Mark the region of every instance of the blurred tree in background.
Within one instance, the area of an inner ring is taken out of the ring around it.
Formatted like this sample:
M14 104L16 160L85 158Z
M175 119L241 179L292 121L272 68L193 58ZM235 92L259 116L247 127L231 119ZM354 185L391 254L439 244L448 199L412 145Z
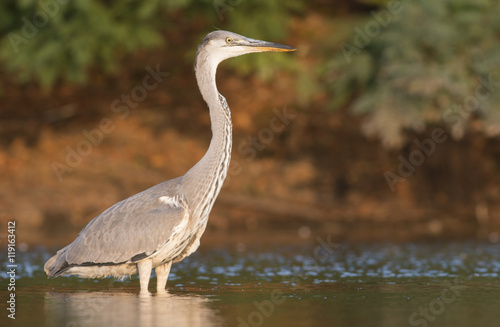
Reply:
M311 54L323 69L296 64L292 56L244 56L227 63L242 74L256 70L262 78L270 78L276 70L295 70L299 100L303 104L310 100L313 93L324 93L334 108L351 105L354 113L366 115L365 134L379 136L386 147L398 147L403 144L405 131L422 132L429 125L446 123L456 140L464 135L471 117L479 118L476 128L491 136L500 134L500 92L496 92L494 79L499 71L500 46L497 40L500 33L500 4L494 0L393 1L379 0L364 0L365 6L357 9L365 18L361 22L350 17L351 25L342 25L335 16L336 35L352 29L350 36L339 44L338 36L314 45L322 49ZM316 10L330 6L318 1L293 0L285 2L274 0L245 1L241 0L134 0L114 2L99 0L9 0L0 3L0 63L13 81L20 84L34 82L48 90L57 82L86 83L91 71L107 74L116 73L126 57L138 52L163 46L168 38L164 36L179 29L177 16L193 22L202 20L203 24L193 24L192 33L202 35L218 27L243 33L257 39L283 40L288 34L293 17L305 16ZM481 85L488 87L481 99L476 96L476 89ZM322 14L329 16L339 14L333 10Z
M22 84L32 81L39 83L44 89L49 89L58 81L77 83L86 83L90 69L94 68L106 74L116 72L124 56L138 51L161 46L164 40L162 34L166 31L177 28L169 19L177 14L190 16L194 19L201 16L206 20L208 26L217 26L224 21L228 21L228 29L241 30L254 37L271 39L282 38L286 35L287 23L292 11L301 8L302 0L292 0L283 4L278 1L206 0L202 1L186 0L156 0L140 1L134 0L113 2L98 0L11 0L0 2L0 61L7 72L14 76L16 82ZM260 58L239 61L240 72L249 72L249 63L256 63L258 67L263 65ZM266 68L286 60L282 55L266 60Z
M117 2L77 0L73 1L60 0L39 1L35 0L4 1L0 5L0 33L4 35L0 44L0 59L7 70L14 75L20 84L33 80L40 83L42 87L49 88L58 80L83 83L87 80L87 70L93 66L107 73L114 72L119 66L120 57L128 53L143 48L158 46L161 42L161 37L157 30L158 12L162 7L175 8L182 5L182 1L121 1Z
M500 44L498 40L500 33L500 3L495 0L471 1L467 0L417 1L394 1L385 8L373 12L355 28L350 38L340 45L341 52L328 62L326 78L332 97L332 106L337 107L352 102L353 112L369 116L363 128L366 134L379 136L386 147L400 147L404 142L404 132L410 130L422 133L428 125L445 123L456 140L461 138L467 129L472 117L479 118L475 127L489 136L500 135ZM374 4L388 1L369 1Z
M8 0L0 2L0 123L0 176L8 193L0 194L0 205L11 206L13 217L33 217L33 226L60 216L62 221L83 222L92 213L167 176L176 176L204 153L209 131L205 105L197 94L192 68L196 47L207 33L216 29L230 30L250 37L292 45L299 49L293 54L243 56L226 62L218 83L239 111L235 118L235 144L233 161L244 171L226 187L237 196L225 198L227 208L256 204L263 212L295 214L313 219L355 219L389 222L393 219L422 221L422 233L436 234L455 224L453 213L464 214L464 231L470 231L469 224L489 222L484 213L491 212L491 221L500 222L500 169L500 143L491 137L500 133L500 67L500 20L500 2L491 0L391 0L289 0L121 0ZM107 135L91 155L65 179L63 188L50 167L54 161L61 162L88 140L86 131L93 131L101 118L113 119L117 132ZM141 85L146 66L161 65L161 71L171 73L159 90L150 92L138 111L124 121L109 106ZM267 143L262 140L254 159L249 160L240 149L262 134L272 117L271 107L283 106L290 102L289 112L300 117ZM418 144L405 139L423 139L439 126L460 142L447 142L404 175L399 168L420 150ZM426 225L432 209L449 214L450 223ZM396 172L405 178L392 189L383 172ZM366 140L360 130L381 140ZM264 201L284 201L277 207ZM165 156L157 152L168 144ZM402 148L384 152L382 144L387 148ZM247 73L261 78L243 78Z

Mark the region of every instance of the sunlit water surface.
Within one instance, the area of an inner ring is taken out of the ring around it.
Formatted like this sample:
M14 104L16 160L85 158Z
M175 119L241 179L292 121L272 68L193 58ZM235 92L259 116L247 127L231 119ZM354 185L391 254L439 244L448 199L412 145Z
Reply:
M173 265L166 294L156 294L154 277L150 284L151 296L138 296L139 283L136 276L121 282L112 279L86 280L74 277L64 277L48 280L42 270L43 264L55 251L39 248L17 253L16 288L15 294L16 308L15 322L7 317L8 311L3 308L0 320L2 326L256 326L500 326L500 245L470 242L435 244L329 244L326 239L309 246L279 246L236 250L224 248L203 248L184 261ZM9 298L6 257L2 257L4 270L0 276L3 285L0 291L3 306Z

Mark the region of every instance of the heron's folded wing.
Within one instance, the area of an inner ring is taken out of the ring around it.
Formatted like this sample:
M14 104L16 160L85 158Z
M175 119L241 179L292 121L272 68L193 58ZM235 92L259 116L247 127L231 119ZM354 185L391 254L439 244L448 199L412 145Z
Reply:
M92 220L81 232L74 242L67 247L66 254L66 261L70 264L99 263L122 263L149 256L169 241L176 229L188 216L187 210L173 197L164 196L158 197L145 196L140 193L135 196L129 198L114 205Z

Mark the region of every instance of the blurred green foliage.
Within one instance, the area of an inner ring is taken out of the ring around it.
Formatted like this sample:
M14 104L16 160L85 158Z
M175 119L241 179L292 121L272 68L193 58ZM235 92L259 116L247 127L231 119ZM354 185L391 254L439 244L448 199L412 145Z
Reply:
M9 74L20 84L33 81L37 82L45 89L49 89L58 81L77 83L86 83L89 69L94 68L106 74L116 72L121 65L123 57L136 51L160 46L164 43L163 34L166 30L177 28L168 20L169 14L196 18L202 16L210 30L200 32L205 33L219 26L257 38L275 40L285 36L291 13L300 7L304 0L292 0L287 2L260 0L249 1L237 0L137 0L115 1L93 0L7 0L0 3L0 63ZM249 72L251 66L259 68L288 65L290 61L282 56L264 60L258 57L251 59L244 59L238 62L238 70L243 73ZM263 76L268 77L273 73L273 69L261 69Z
M86 82L87 70L94 65L107 73L115 71L118 67L120 58L128 52L161 44L161 36L155 28L153 19L160 8L173 8L183 3L158 0L148 1L120 1L116 2L76 0L48 0L44 1L30 0L10 1L0 2L0 32L3 36L0 45L0 58L6 70L16 76L17 82L24 83L32 79L40 83L43 88L50 88L58 78L72 82Z
M386 147L399 147L405 143L404 132L410 130L421 132L428 126L434 124L445 124L456 139L461 138L468 128L472 117L479 118L474 127L490 136L500 134L500 29L500 3L496 0L439 0L422 0L418 1L392 1L400 7L385 7L371 13L364 22L355 28L350 38L340 45L340 53L327 63L326 74L326 83L332 95L332 107L338 107L351 103L354 112L367 115L367 120L363 128L367 134L379 136Z
M366 115L367 119L363 127L365 134L379 136L386 147L397 147L405 144L405 131L423 132L429 125L445 124L455 138L461 138L470 126L491 136L500 134L500 21L500 2L493 0L422 0L418 1L396 0L359 0L374 9L360 21L358 15L335 19L335 35L343 35L345 30L352 30L352 34L339 46L338 37L314 42L310 59L325 62L319 69L315 66L297 65L296 57L284 54L271 56L244 56L226 63L243 75L257 70L261 78L270 79L279 70L288 69L296 73L298 102L305 105L317 94L327 94L334 108L350 105L354 113ZM199 33L199 40L208 32L218 28L230 30L255 38L278 42L286 38L293 17L310 13L318 2L266 0L126 0L122 1L90 0L7 0L0 3L0 66L18 84L35 82L48 91L56 82L87 83L91 70L108 74L118 72L128 54L163 46L167 38L178 29L185 31L187 26L176 26L180 22L191 24L190 33ZM191 50L188 61L192 61L196 47L186 45ZM473 116L477 124L469 124ZM323 84L318 76L325 76Z

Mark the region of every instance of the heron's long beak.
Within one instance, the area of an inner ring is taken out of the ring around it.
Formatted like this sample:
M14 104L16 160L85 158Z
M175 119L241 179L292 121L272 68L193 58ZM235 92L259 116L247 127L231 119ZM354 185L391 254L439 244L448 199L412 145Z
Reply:
M289 46L276 43L246 38L246 39L242 40L235 45L241 46L250 51L259 52L285 52L296 51L295 48Z

